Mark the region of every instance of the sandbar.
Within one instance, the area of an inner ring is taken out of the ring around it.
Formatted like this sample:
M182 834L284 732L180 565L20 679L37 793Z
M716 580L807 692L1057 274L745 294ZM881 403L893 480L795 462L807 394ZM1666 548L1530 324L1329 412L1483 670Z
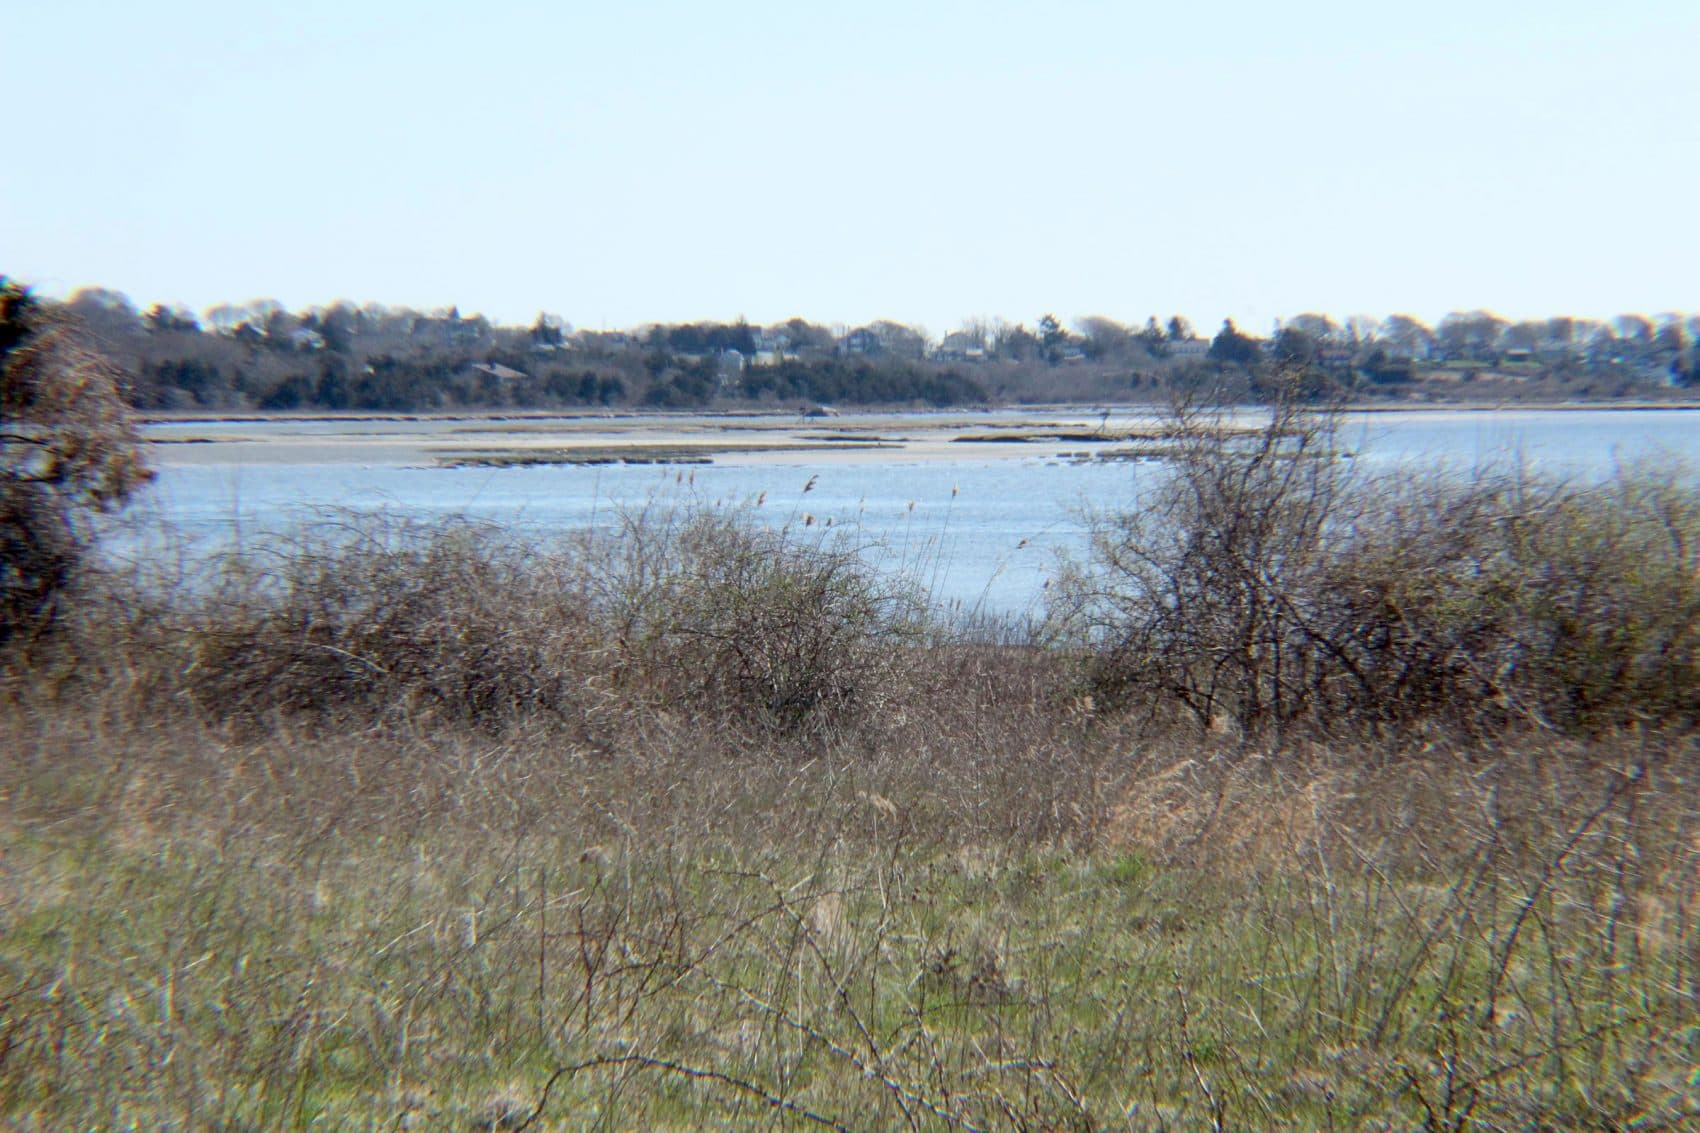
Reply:
M497 467L538 464L703 463L727 464L974 461L1044 457L1078 458L1152 436L1160 427L1158 413L1143 410L1045 411L816 415L787 414L639 414L544 417L537 416L253 417L207 420L153 420L144 427L156 465L208 465L341 464L432 467L472 464Z
M706 412L502 413L462 415L344 414L150 418L143 427L156 466L243 465L341 465L411 467L570 465L661 463L736 465L952 462L1037 459L1073 461L1161 458L1169 439L1169 413L1156 407L1037 406L1008 409L891 413ZM1509 421L1571 411L1693 410L1694 406L1599 403L1502 406L1434 405L1374 410L1383 421L1396 416L1432 422L1503 415ZM1231 410L1217 419L1225 428L1253 428L1268 420L1265 410ZM1348 417L1370 412L1363 406L1346 410Z

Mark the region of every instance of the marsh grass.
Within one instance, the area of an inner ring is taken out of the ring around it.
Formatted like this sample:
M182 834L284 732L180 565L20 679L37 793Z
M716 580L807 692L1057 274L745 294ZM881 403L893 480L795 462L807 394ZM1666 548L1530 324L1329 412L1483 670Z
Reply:
M1464 606L1494 597L1495 625L1550 625L1553 597L1586 580L1575 648L1518 628L1520 697L1550 678L1529 657L1590 659L1604 641L1640 664L1582 670L1588 713L1478 711L1467 681L1371 713L1329 681L1278 686L1308 706L1268 728L1242 685L1187 727L1188 703L1118 702L1099 665L1126 663L1125 640L1035 639L931 623L914 587L871 571L862 548L720 510L626 515L618 535L540 544L482 526L350 516L166 576L88 577L57 632L7 655L0 698L0 1115L15 1128L404 1129L688 1128L762 1122L794 1128L1679 1129L1700 1121L1700 943L1694 930L1700 851L1682 649L1598 631L1612 620L1649 628L1688 593L1642 516L1655 514L1623 496L1550 497L1590 520L1487 536L1440 509L1501 580L1546 563L1540 587L1462 592ZM1292 609L1315 610L1303 542L1261 578ZM1433 624L1476 624L1440 604L1447 577L1390 570ZM1388 536L1385 553L1463 563ZM1463 635L1446 648L1494 658L1488 637ZM1433 499L1389 496L1395 517ZM1609 497L1616 528L1586 509ZM1275 679L1249 660L1236 680Z
M509 751L527 770L499 786L466 782L497 762L488 750L463 751L457 773L403 795L394 767L446 756L378 737L236 745L201 762L159 755L168 737L56 732L39 718L7 738L36 737L9 783L4 936L0 940L0 1107L23 1128L676 1128L771 1119L796 1127L1131 1128L1678 1128L1695 1119L1695 820L1684 794L1693 754L1666 752L1632 769L1588 765L1587 751L1540 751L1515 768L1472 766L1462 751L1376 774L1345 766L1158 769L1187 761L1156 753L1123 808L1168 815L1169 831L1098 830L1079 844L903 821L909 792L818 768L755 775L708 805L630 802L648 788L632 766L545 775L546 757ZM1270 811L1250 849L1235 817ZM218 740L179 733L172 747Z

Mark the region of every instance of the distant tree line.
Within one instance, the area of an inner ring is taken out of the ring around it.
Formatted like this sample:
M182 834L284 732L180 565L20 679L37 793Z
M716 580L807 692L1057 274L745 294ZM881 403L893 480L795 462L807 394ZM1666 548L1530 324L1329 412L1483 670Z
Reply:
M1568 317L1514 322L1484 311L1450 313L1432 327L1409 314L1345 319L1307 312L1278 322L1262 337L1227 321L1207 339L1181 314L1129 324L1095 314L1066 325L1050 312L1027 324L972 318L936 340L921 329L886 320L847 329L795 319L764 327L742 321L653 325L630 331L575 330L565 319L543 312L530 325L506 326L451 308L431 311L344 302L292 312L273 299L217 305L200 314L162 303L141 311L121 292L88 287L64 303L122 369L133 404L145 410L422 412L501 408L554 410L813 403L871 406L937 406L1008 402L1155 400L1207 386L1224 398L1261 399L1278 381L1288 395L1402 397L1478 382L1543 395L1622 395L1662 387L1700 387L1700 316L1626 314L1607 321Z

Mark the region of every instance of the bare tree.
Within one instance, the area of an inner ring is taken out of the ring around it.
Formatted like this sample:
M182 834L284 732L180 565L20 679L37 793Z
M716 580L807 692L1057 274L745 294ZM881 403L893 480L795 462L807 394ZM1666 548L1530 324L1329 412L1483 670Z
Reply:
M1337 337L1340 329L1328 315L1311 312L1306 312L1294 316L1287 321L1287 327L1305 334L1318 343L1331 342Z
M1441 348L1453 356L1485 361L1495 350L1500 337L1508 324L1506 320L1490 312L1478 310L1469 312L1452 312L1443 318L1435 331Z
M1111 319L1101 316L1088 316L1077 320L1076 326L1086 343L1086 353L1094 359L1117 358L1126 353L1129 343L1129 334L1125 326Z
M1434 332L1425 324L1412 316L1404 314L1393 314L1382 323L1382 337L1389 341L1399 352L1412 357L1424 354L1434 342Z
M1348 317L1345 324L1346 337L1354 343L1367 344L1375 342L1379 338L1380 321L1371 315L1357 314Z
M127 295L114 290L102 288L81 288L74 292L66 302L66 309L79 320L88 336L96 342L108 347L136 338L144 331L144 324L141 316Z
M1545 340L1547 323L1543 321L1526 320L1514 323L1506 328L1502 336L1503 343L1509 349L1536 350Z

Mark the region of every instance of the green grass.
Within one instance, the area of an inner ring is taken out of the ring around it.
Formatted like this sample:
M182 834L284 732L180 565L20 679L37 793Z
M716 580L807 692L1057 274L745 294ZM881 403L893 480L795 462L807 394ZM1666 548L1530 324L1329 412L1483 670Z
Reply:
M1325 852L1276 872L1150 867L1131 854L902 843L582 847L558 840L479 845L429 836L313 838L228 832L216 841L158 836L106 822L73 834L38 828L8 840L6 929L0 940L0 1111L21 1128L684 1128L769 1118L786 1127L1671 1128L1699 1117L1692 933L1683 909L1628 891L1611 871L1554 857L1516 864L1488 849L1430 876L1402 876Z

